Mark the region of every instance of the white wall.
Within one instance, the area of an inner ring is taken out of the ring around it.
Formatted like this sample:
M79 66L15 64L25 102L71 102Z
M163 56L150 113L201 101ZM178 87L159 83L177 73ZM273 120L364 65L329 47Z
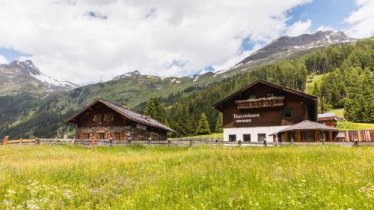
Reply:
M236 135L236 141L243 141L243 134L250 134L251 136L251 142L258 142L258 134L265 133L266 135L266 141L269 142L273 142L273 137L269 135L277 132L290 126L267 126L265 127L257 127L237 128L225 128L223 129L224 137L224 141L229 141L229 135Z

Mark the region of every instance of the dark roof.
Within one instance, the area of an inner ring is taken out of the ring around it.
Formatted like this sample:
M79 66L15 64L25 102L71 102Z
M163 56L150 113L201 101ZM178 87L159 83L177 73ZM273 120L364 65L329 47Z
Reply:
M154 127L173 132L175 132L174 130L161 123L154 119L148 116L142 115L138 113L132 111L127 108L127 107L119 105L109 101L101 99L99 99L95 101L86 106L79 112L67 120L68 123L74 123L73 120L88 109L98 103L102 103L103 104L109 108L115 111L124 117L125 117L138 123Z
M275 88L280 89L286 92L292 93L312 100L317 100L317 97L312 95L307 94L301 91L290 88L272 83L264 80L263 80L260 79L253 82L247 86L228 96L222 100L218 102L211 106L216 108L224 103L237 96L244 91L258 84L262 84L270 86Z
M311 121L307 120L305 120L301 122L291 126L279 131L278 133L282 133L290 131L301 130L314 130L331 131L338 131L336 128L332 127L326 125Z

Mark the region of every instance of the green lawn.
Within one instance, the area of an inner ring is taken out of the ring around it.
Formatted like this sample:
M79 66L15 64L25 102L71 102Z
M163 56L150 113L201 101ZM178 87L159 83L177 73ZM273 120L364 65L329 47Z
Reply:
M307 147L295 146L256 148L195 147L189 148L147 147L140 146L103 148L87 148L75 146L0 146L0 209L73 209L247 209L374 209L374 147L366 147L311 146Z

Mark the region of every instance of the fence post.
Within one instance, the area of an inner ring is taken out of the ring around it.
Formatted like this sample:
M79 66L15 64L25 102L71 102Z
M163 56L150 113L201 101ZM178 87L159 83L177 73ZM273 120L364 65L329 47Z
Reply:
M131 144L131 140L129 138L128 142L129 146Z
M3 145L7 145L9 140L9 136L5 136L2 143Z
M239 147L240 146L242 145L242 141L240 139L238 142Z
M358 146L358 140L356 138L354 141L354 146Z
M147 144L150 145L151 144L151 140L148 140Z
M268 141L264 140L264 146L267 147L267 142Z
M168 147L170 147L170 143L171 143L169 139L168 141Z
M40 145L40 139L38 138L36 138L35 141L37 145Z
M110 146L111 147L112 147L113 141L112 139L109 140Z
M191 138L190 141L189 146L192 147L193 142L192 142Z
M218 139L216 139L216 147L218 144Z

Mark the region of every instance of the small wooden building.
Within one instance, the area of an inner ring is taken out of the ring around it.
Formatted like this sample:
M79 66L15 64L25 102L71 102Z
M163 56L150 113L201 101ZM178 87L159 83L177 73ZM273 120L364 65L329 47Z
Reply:
M336 127L337 126L337 122L339 121L343 121L345 119L337 116L333 113L324 113L322 114L318 114L318 117L317 122L323 124L327 125L328 126Z
M167 140L167 132L175 132L175 131L159 122L147 116L139 114L130 110L124 106L119 105L103 99L99 99L91 103L69 119L66 122L76 125L76 132L75 139L92 139L129 140Z
M332 142L336 138L338 134L338 130L336 128L315 122L310 121L306 120L281 130L274 134L272 134L275 142L277 138L279 142L318 142L325 141Z

